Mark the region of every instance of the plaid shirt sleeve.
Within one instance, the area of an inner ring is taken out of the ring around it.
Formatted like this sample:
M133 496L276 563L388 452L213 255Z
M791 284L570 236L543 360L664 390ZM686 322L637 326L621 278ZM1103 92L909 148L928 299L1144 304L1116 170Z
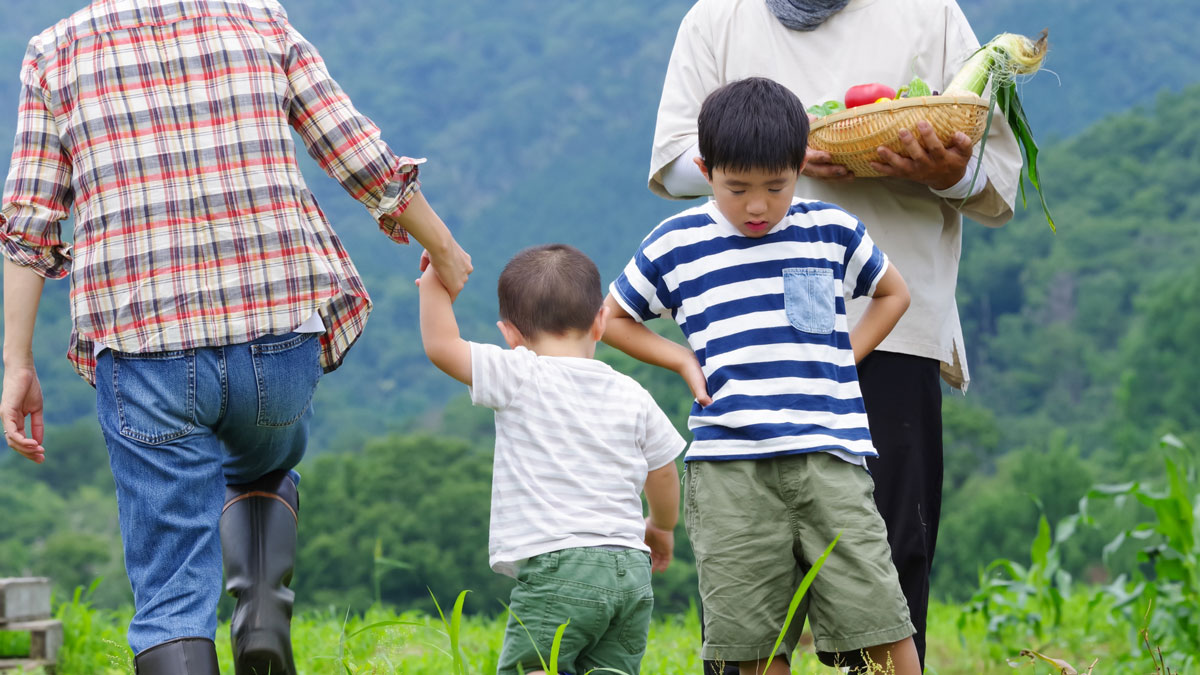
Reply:
M354 108L350 100L330 74L315 47L284 20L285 66L290 89L289 117L291 125L300 135L310 156L355 199L366 206L387 236L398 243L408 243L408 234L395 219L402 213L419 187L417 166L426 160L398 156L382 141L380 131L373 122Z
M29 44L21 70L17 127L11 164L4 191L3 209L0 213L0 249L7 258L48 278L63 278L70 272L69 246L62 240L61 221L68 217L74 197L71 185L71 164L62 146L55 120L48 108L48 92L39 70L40 49L36 39Z

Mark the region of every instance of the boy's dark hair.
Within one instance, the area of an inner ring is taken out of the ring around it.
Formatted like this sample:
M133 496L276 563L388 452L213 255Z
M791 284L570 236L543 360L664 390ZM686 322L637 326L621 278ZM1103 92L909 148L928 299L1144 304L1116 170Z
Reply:
M603 302L600 276L596 265L578 249L564 244L547 244L522 250L509 261L500 275L498 286L499 312L501 319L511 324L528 340L542 333L561 335L570 330L589 330Z
M711 92L702 104L698 119L698 136L699 152L709 171L716 169L739 171L758 169L774 172L794 169L798 171L803 167L809 131L808 115L800 99L783 85L767 78L751 77L729 83Z

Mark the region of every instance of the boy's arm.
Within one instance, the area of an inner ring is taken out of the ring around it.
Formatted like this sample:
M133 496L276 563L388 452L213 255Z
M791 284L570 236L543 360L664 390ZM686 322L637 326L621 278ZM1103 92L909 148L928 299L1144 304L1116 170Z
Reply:
M470 344L461 338L457 322L453 312L451 296L436 272L434 265L429 265L417 283L419 287L421 335L426 355L434 365L447 374L468 386L472 385L472 364Z
M649 508L649 515L646 519L646 530L645 541L651 549L652 569L655 573L665 571L673 558L674 538L674 530L677 523L680 498L680 484L678 472L674 460L665 465L648 473L644 488Z
M872 352L891 331L909 306L910 297L907 285L894 265L889 264L882 278L877 282L875 292L868 303L863 315L849 335L856 364Z
M602 341L606 344L644 362L671 370L679 374L688 385L697 401L704 407L712 402L708 394L706 379L692 350L655 333L631 316L610 293L603 304L610 309L610 316Z

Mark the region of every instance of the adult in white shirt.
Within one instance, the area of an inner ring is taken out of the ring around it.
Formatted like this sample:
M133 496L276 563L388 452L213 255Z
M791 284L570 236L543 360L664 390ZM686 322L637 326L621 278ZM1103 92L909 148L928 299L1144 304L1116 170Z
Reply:
M875 352L859 365L859 378L879 458L867 462L876 482L876 502L886 521L894 559L917 631L914 639L924 666L924 632L931 569L940 513L942 474L941 379L964 392L970 380L955 297L963 216L995 228L1011 219L1021 160L1015 139L1006 124L992 124L981 168L977 175L970 140L960 132L945 145L924 124L916 135L901 132L905 155L881 151L883 178L858 179L823 152L809 149L807 166L796 188L797 195L835 203L857 216L909 282L911 308ZM980 46L955 0L698 0L682 21L667 70L656 126L648 187L662 197L684 199L711 193L697 166L696 117L706 95L727 82L755 76L772 78L794 91L806 105L841 98L850 86L878 81L895 87L918 75L936 89L944 89L968 55ZM848 317L853 324L861 315L863 303L847 301Z

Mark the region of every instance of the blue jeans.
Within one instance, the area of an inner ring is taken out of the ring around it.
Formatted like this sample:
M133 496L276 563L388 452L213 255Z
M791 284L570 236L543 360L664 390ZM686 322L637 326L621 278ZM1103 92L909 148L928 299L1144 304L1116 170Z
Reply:
M321 374L318 335L294 333L231 346L136 354L105 351L98 358L96 381L98 415L115 481L126 566L136 601L127 639L135 654L176 637L215 638L217 605L222 588L222 563L218 528L227 484L249 483L274 470L292 470L304 454L311 415L311 399Z

